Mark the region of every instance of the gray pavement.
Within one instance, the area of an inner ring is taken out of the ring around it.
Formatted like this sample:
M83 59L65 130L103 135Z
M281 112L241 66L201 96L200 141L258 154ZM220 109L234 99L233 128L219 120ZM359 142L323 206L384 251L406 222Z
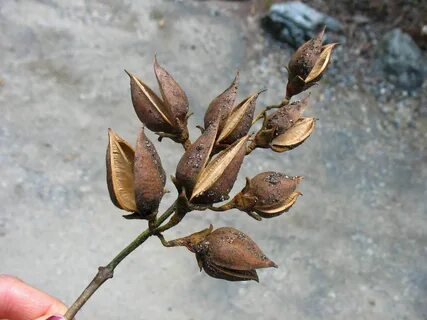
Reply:
M93 276L98 266L104 264L146 225L140 221L125 221L109 199L105 181L105 154L108 126L130 141L135 142L139 124L131 105L128 80L124 68L136 73L155 87L152 65L154 52L187 92L194 114L189 124L193 127L201 123L205 106L232 81L236 68L240 68L242 81L240 98L261 88L270 89L259 100L258 106L278 102L282 95L286 76L283 66L289 55L289 51L268 47L253 19L239 19L217 3L186 1L89 1L4 1L0 3L0 123L0 273L14 274L71 304ZM427 187L426 119L420 119L411 126L394 126L379 110L377 100L366 94L352 89L329 89L327 75L323 83L312 90L312 103L306 114L319 118L315 132L303 145L289 153L255 152L246 159L234 192L243 186L244 178L269 169L305 176L301 189L303 195L288 215L258 222L239 212L190 214L180 226L165 235L170 238L182 236L208 226L235 226L250 235L280 268L259 271L260 283L232 283L213 279L199 272L195 258L186 249L165 249L153 238L135 252L117 268L115 277L96 293L79 315L78 319L206 319L427 319ZM172 174L183 148L166 140L157 146L167 173ZM174 192L164 196L163 209L173 200Z

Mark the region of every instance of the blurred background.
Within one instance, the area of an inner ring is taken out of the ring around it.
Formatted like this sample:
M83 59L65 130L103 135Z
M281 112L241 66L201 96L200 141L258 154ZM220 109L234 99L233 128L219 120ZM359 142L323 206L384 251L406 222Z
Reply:
M283 97L287 74L285 67L294 48L314 35L323 25L327 25L327 41L341 42L320 85L312 88L311 104L305 114L319 118L314 134L296 150L282 154L257 150L246 158L232 195L244 186L244 178L269 169L306 177L300 188L304 195L286 216L257 222L241 212L223 213L205 212L189 214L179 226L164 235L168 238L183 236L210 225L237 227L252 237L280 268L259 271L260 282L234 283L217 280L199 272L195 258L185 248L165 249L154 238L136 251L116 269L115 277L101 288L78 315L78 319L219 319L427 319L427 164L426 1L338 1L320 0L295 2L263 0L233 1L160 0L116 1L2 0L0 6L0 272L13 274L71 304L94 275L98 266L105 264L146 226L143 221L126 221L110 201L105 182L105 156L108 126L133 144L140 126L131 103L128 78L123 69L131 71L155 88L152 66L154 54L182 86L190 98L192 138L196 136L208 103L229 85L238 67L241 73L240 99L260 89L269 89L258 100L258 111L265 105L278 103ZM156 144L167 172L173 175L183 147L165 140ZM176 195L172 192L164 197L162 208L166 208Z

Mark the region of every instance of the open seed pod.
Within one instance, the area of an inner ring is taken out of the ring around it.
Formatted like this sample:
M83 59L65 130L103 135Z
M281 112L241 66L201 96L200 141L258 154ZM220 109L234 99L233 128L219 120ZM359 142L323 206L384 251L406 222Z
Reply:
M194 246L192 251L196 253L196 257L200 268L212 277L232 281L243 281L252 280L259 281L256 269L272 267L278 267L275 263L267 258L255 242L242 232L236 229L229 227L223 227L215 230L208 235Z
M198 177L190 198L191 203L204 204L210 204L223 201L228 199L228 195L232 188L235 182L246 152L246 144L249 137L245 136L234 143L218 154L211 160L207 164L200 173Z
M282 134L294 125L301 117L303 112L308 104L308 100L309 96L307 96L303 99L281 107L275 112L268 117L263 126L257 133L255 138L256 146L263 148L269 148L271 143L274 138Z
M262 217L269 218L277 216L290 209L290 207L294 204L301 193L295 190L303 178L299 176L292 177L276 172L265 172L257 175L251 179L247 178L247 182L243 190L234 197L232 201L235 208L249 213L251 212L255 212Z
M186 95L183 90L170 74L162 67L159 64L155 56L154 71L156 76L162 97L164 102L168 107L174 118L179 120L182 123L186 123L189 103Z
M188 197L190 197L194 187L202 170L206 165L208 161L214 145L218 129L218 119L216 122L209 126L195 142L187 149L177 165L176 172L175 181L180 192L182 187L184 188Z
M286 90L286 98L289 99L293 96L298 94L307 89L320 80L330 61L332 51L337 44L335 43L322 46L324 32L324 28L316 37L303 44L291 57L288 67L288 82Z
M236 106L235 106L226 119L226 121L217 139L217 143L221 145L229 145L233 143L237 140L246 135L247 135L252 125L254 115L254 111L256 106L256 101L260 93L260 91L246 98Z
M164 189L166 181L166 176L159 156L154 146L145 134L142 128L138 137L135 154L134 169L135 200L138 213L144 218L148 218L152 215L157 213L159 205L164 193Z
M107 184L110 197L114 205L123 210L133 212L137 211L134 192L134 178L133 169L135 153L132 147L123 139L119 136L110 128L108 131L108 138L109 138L106 156L107 180Z
M154 69L162 97L162 99L146 84L140 79L134 75L126 71L130 78L130 82L132 102L136 113L141 122L150 130L157 133L163 133L159 136L167 136L177 142L182 143L188 139L187 119L188 105L188 100L186 94L178 84L168 72L158 64L157 60L155 60Z
M274 138L271 142L270 147L273 151L278 152L284 152L292 149L296 147L302 143L310 136L314 129L315 125L315 118L300 118L295 124L283 133Z
M130 77L130 81L132 102L136 113L140 121L149 129L154 132L164 132L173 134L178 132L177 124L169 108L144 82L134 75L129 73L126 71Z
M226 120L235 102L236 97L238 88L239 76L239 72L237 72L235 77L233 81L229 87L223 92L215 98L212 101L209 105L204 117L204 125L205 129L206 129L219 118L219 130L222 130Z

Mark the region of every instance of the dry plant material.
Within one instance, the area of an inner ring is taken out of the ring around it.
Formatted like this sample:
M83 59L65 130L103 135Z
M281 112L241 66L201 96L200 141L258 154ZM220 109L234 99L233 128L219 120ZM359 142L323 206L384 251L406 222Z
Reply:
M135 155L133 148L123 139L119 136L110 128L108 131L108 144L106 158L107 184L110 197L114 205L123 210L134 212L136 211L136 206L134 192L134 177L133 170Z
M280 216L294 205L301 193L298 189L302 176L289 176L280 172L267 171L246 179L246 185L226 204L213 205L228 200L244 160L253 150L283 152L288 151L300 145L312 134L315 127L315 118L301 116L308 106L309 95L300 101L290 102L293 96L302 92L321 79L330 61L335 44L322 45L324 30L300 47L292 56L288 66L289 76L285 95L277 105L267 106L254 118L256 103L261 91L247 97L236 105L239 76L238 72L228 88L209 103L204 119L204 128L193 144L189 139L187 124L189 106L187 95L170 73L154 59L154 71L159 87L159 96L137 76L129 73L132 101L136 114L146 128L159 136L160 142L165 136L183 145L185 151L176 167L175 176L171 178L177 189L175 202L162 214L157 214L165 191L166 175L156 148L143 129L139 130L135 151L132 146L109 128L106 160L108 189L113 205L130 213L124 217L148 220L148 228L141 233L110 262L100 268L95 277L67 312L64 318L71 320L97 289L112 276L117 265L151 236L157 236L166 247L184 246L195 254L199 267L212 277L232 281L259 280L257 270L262 268L277 267L275 263L266 256L252 239L244 233L232 227L209 228L175 240L167 241L162 234L184 221L186 215L194 211L225 211L237 209L258 220ZM249 131L263 117L263 121L254 134Z
M200 174L195 186L190 200L195 203L210 204L219 202L229 199L228 195L232 188L236 180L242 163L246 153L246 143L248 139L248 135L237 141L226 149L221 152L211 161L207 165Z
M188 100L186 94L170 74L165 69L161 67L155 58L154 65L154 70L161 93L162 99L146 84L136 76L126 71L130 78L131 96L133 105L136 113L139 119L148 129L157 133L160 138L167 137L179 143L185 144L188 139L187 117L188 109Z
M259 281L256 269L273 267L277 268L277 265L266 256L252 239L242 232L234 228L228 227L219 228L213 231L212 224L209 228L183 238L174 240L169 242L165 242L165 245L170 247L181 246L187 247L191 252L195 253L199 267L212 277L232 281L245 281L250 280Z
M322 45L325 29L323 29L316 37L303 44L291 57L288 66L288 74L289 72L288 83L286 89L286 99L290 99L291 97L300 93L314 85L314 84L320 80L330 61L333 49L336 47L336 43L326 45Z
M256 175L253 179L246 178L246 185L241 192L236 195L228 206L229 207L233 207L248 213L254 212L264 218L271 218L279 215L289 210L291 206L295 203L298 197L301 193L295 190L302 180L301 176L291 177L279 172L266 172Z
M162 166L160 158L153 144L146 136L143 129L141 129L138 137L135 154L134 171L135 199L137 211L142 217L147 218L154 214L156 214L161 200L163 196L166 179L165 171Z
M222 130L225 122L226 121L231 109L234 105L237 94L239 78L239 72L237 72L235 77L233 81L229 87L222 93L215 98L209 105L204 117L204 125L206 130L209 126L213 123L219 119L219 130Z

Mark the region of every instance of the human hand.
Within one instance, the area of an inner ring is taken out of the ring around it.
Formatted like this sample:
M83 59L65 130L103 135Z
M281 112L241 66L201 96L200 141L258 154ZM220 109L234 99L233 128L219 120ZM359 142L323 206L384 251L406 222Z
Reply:
M63 303L47 294L32 287L20 280L12 276L4 275L0 275L0 319L17 320L61 320L64 318L60 315L64 315L67 309Z

